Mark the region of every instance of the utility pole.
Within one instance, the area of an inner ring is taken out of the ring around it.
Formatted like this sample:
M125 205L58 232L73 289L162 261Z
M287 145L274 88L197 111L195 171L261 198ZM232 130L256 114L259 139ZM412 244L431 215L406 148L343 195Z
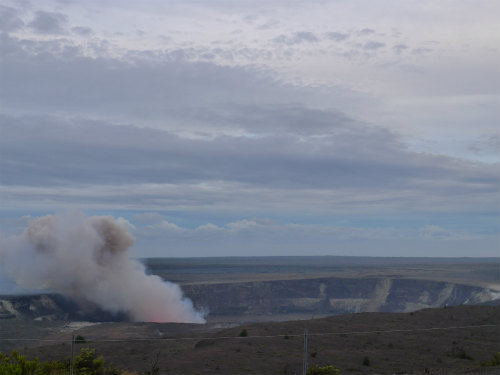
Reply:
M71 343L71 349L70 366L70 375L73 375L74 365L74 349L75 337L73 333Z
M308 329L305 329L304 332L304 343L303 362L303 375L306 375L307 371L307 355L308 351L307 347L308 343Z

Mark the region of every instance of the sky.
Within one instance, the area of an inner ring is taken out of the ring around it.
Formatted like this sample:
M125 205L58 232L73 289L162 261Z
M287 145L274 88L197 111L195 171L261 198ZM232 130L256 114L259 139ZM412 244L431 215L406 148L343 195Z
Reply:
M112 215L137 238L132 253L135 257L286 255L437 256L499 256L500 57L499 2L495 0L370 0L265 0L148 0L144 1L90 0L0 0L0 236L19 235L35 217L77 211L89 215Z

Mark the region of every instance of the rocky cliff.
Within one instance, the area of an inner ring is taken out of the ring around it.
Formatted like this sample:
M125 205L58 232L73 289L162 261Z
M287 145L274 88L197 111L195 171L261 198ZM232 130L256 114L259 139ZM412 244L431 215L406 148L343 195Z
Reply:
M101 310L89 304L78 304L58 294L42 294L40 295L28 295L6 296L0 297L0 320L17 319L59 321L60 320L73 321L121 321L126 320L125 314L112 314Z
M372 311L407 312L430 307L439 307L447 305L476 304L496 300L500 297L500 293L491 289L437 281L387 278L316 278L310 279L231 283L185 285L183 288L186 294L200 307L208 308L211 315L263 315L305 313L312 314L337 314Z
M280 316L280 320L289 315L293 319L300 315L331 315L349 313L382 311L387 312L408 312L431 307L438 307L465 304L478 304L498 300L500 296L499 292L491 289L446 282L412 279L388 278L331 278L296 279L226 283L205 283L182 285L186 296L193 300L196 307L208 310L211 317L245 320L251 317L267 317ZM115 321L126 320L126 314L111 314L98 309L94 306L78 304L59 295L42 295L8 296L0 297L0 319Z

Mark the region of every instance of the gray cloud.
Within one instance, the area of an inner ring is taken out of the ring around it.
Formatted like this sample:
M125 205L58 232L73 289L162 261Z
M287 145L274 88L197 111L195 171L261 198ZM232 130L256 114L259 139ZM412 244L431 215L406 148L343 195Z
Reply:
M383 43L376 41L368 41L362 45L362 48L365 50L376 50L381 48L385 46L385 43Z
M375 34L375 30L367 27L364 28L353 32L354 34L360 37L362 37Z
M20 17L20 13L17 9L10 7L0 5L0 30L4 32L11 32L19 29L24 27L24 22Z
M3 86L8 89L0 91L1 101L13 109L51 111L80 111L86 114L99 114L105 112L109 115L116 114L148 119L152 116L163 119L175 116L185 116L195 95L197 107L210 107L219 102L231 102L231 98L249 103L277 96L276 91L282 89L273 84L273 79L264 73L254 74L243 68L227 68L205 63L187 63L183 51L169 53L157 56L137 55L127 56L124 60L100 58L94 59L82 56L81 51L62 41L18 44L16 40L4 37L0 48L5 58L2 63ZM235 99L234 92L242 92ZM267 86L267 91L260 89Z
M416 55L421 55L427 53L429 53L433 51L433 49L429 48L414 48L413 50L412 48L412 53Z
M71 30L74 33L83 36L88 36L92 34L92 29L88 27L78 26L76 27L72 27Z
M275 28L279 26L280 24L281 23L277 20L270 20L264 23L263 23L256 27L257 30L266 30Z
M329 39L337 41L342 41L347 39L348 37L349 39L350 34L346 33L336 32L330 32L325 34L325 36Z
M188 62L185 51L175 51L163 54L131 54L122 59L99 58L95 59L82 56L82 52L60 40L48 42L19 44L15 39L4 37L0 42L0 51L5 56L1 68L5 90L0 91L0 99L11 112L52 113L68 113L94 117L105 117L114 121L123 122L133 119L140 124L171 129L188 129L193 132L213 132L220 133L222 129L246 129L252 132L271 132L273 127L264 125L263 120L271 120L276 127L275 133L284 129L284 121L278 123L271 118L281 112L290 119L288 128L294 128L301 133L318 132L320 127L332 127L320 121L308 122L303 113L294 115L294 108L287 103L309 102L327 103L322 92L288 86L280 82L269 72L248 68L218 66L212 63ZM342 99L339 95L337 106L342 106ZM329 95L336 95L332 88ZM257 106L259 113L253 113ZM255 116L255 121L248 119Z
M430 209L465 209L473 206L475 210L490 210L492 200L498 201L498 172L496 166L472 164L442 157L412 153L401 147L396 138L382 129L341 125L337 133L318 139L291 135L275 135L254 138L225 136L206 140L186 139L164 131L73 119L69 121L41 117L15 118L3 116L2 120L1 159L0 164L4 185L17 189L21 186L31 186L30 194L35 197L38 188L44 186L56 188L61 199L66 186L116 186L101 197L109 204L129 201L138 204L142 201L144 210L157 204L192 207L231 205L256 206L252 199L262 202L262 207L294 201L294 207L301 206L300 200L316 210L328 206L323 199L332 202L331 210L360 205L367 211L369 205L401 207L426 207ZM213 190L203 190L199 184L218 182L223 184ZM145 193L149 189L144 184L163 184L151 196ZM91 201L96 198L83 190L75 195L85 201L85 194ZM171 192L164 186L179 186ZM123 195L119 191L120 184L124 186ZM67 198L76 197L69 190ZM15 201L19 199L12 196L9 200ZM125 186L139 185L131 189ZM230 191L235 195L232 202Z
M254 14L248 14L242 17L244 21L251 24L258 20L261 16L258 14L252 13Z
M41 11L36 11L34 19L27 25L37 33L46 34L63 34L66 32L65 27L68 21L68 17L62 13Z
M425 238L439 238L443 239L445 238L449 238L453 236L453 233L449 230L444 229L438 226L430 225L426 225L425 227L421 229L421 236Z
M274 42L278 44L292 45L304 43L314 43L319 41L319 39L314 33L306 31L297 32L290 36L288 35L280 35L273 39L273 43Z
M477 154L497 154L500 147L500 134L496 133L496 134L483 135L479 141L473 142L468 146L470 150Z
M370 28L363 28L357 32L358 35L363 36L370 35L375 33L375 30Z
M408 206L424 200L435 205L435 197L442 198L442 205L452 205L448 191L456 191L458 195L474 193L484 204L498 188L497 171L492 167L408 151L395 134L381 127L370 126L337 110L312 108L308 104L309 99L318 104L322 95L279 83L267 73L246 68L219 67L213 64L188 62L174 54L132 55L126 60L84 57L79 49L67 47L63 41L27 43L3 36L1 47L5 57L2 68L4 90L0 91L0 98L11 114L1 116L2 136L0 168L5 185L35 187L86 185L176 184L186 186L218 181L229 185L224 194L237 186L241 196L254 196L246 188L263 189L268 203L274 199L275 188L283 197L287 188L307 194L332 191L325 196L337 207L343 203L331 196L349 190L378 192L368 200ZM198 193L184 198L181 193L171 196L188 206L222 204L223 198L212 194L205 197ZM161 193L154 193L154 199L144 198L144 208L161 199ZM196 138L188 138L181 132L187 126ZM308 201L300 195L289 199ZM112 195L106 196L110 205L115 199ZM104 119L91 121L88 117ZM143 198L133 197L138 203Z
M468 256L471 247L478 249L476 256L492 255L482 249L494 247L498 244L498 237L490 235L477 235L464 231L455 231L442 228L436 225L413 229L387 228L380 227L368 228L348 226L336 226L306 225L274 222L273 220L252 218L233 221L220 226L209 223L201 225L194 229L180 228L167 222L164 227L139 227L135 232L140 239L137 243L143 246L159 247L161 243L168 242L172 249L181 250L187 254L205 254L230 255L232 249L237 248L243 251L257 255L301 255L306 247L309 255L331 254L332 249L342 249L343 254L358 255L371 255L378 256L382 253L389 256L400 256L407 251L421 255L433 256L437 252L451 256Z
M218 110L213 109L204 111L198 114L200 120L236 129L240 128L253 135L266 136L324 136L339 135L357 131L364 126L343 113L331 110L327 111L308 108L307 106L294 103L277 103L271 105L256 103L251 105L235 104L230 106L221 105Z
M408 46L404 44L397 44L392 47L392 48L397 54L401 54L404 51L408 49Z
M152 213L136 219L160 238L156 246L168 236L180 239L174 244L187 249L185 238L198 238L198 256L210 236L228 235L227 249L242 241L241 233L256 233L256 241L248 241L248 248L271 246L270 238L278 233L287 239L288 229L254 217L290 217L320 222L338 214L338 220L356 216L363 219L370 216L398 225L418 213L421 240L442 240L438 228L455 233L442 223L448 220L462 227L478 222L490 223L498 217L498 166L415 152L407 148L399 135L384 128L383 106L372 112L380 116L372 119L358 94L334 87L313 87L285 84L273 72L258 65L241 67L216 65L220 60L254 62L283 58L289 50L300 56L300 48L312 43L321 48L320 37L310 32L285 33L279 41L283 48L249 47L240 43L173 47L165 51L120 51L121 57L111 57L117 50L109 41L96 37L85 40L85 50L71 43L71 36L45 41L18 39L6 34L0 35L2 87L0 98L2 104L0 148L0 169L4 210L46 211L73 206L104 212L111 210L147 211ZM372 31L322 34L321 38L340 41L350 38L348 43L339 43L339 49L359 41L353 53L372 56L386 44L376 41ZM353 238L356 230L323 232L300 228L301 235L283 245L304 249L321 232L321 249L327 252L333 237ZM199 230L174 219L184 215L207 225ZM416 112L401 110L401 124L406 124ZM98 31L72 27L72 33L84 36ZM482 153L487 145L476 143L470 148ZM446 85L438 84L448 89L456 75L450 75ZM65 28L66 20L62 18L56 24ZM405 48L400 44L392 47L396 52ZM151 211L168 212L164 217ZM439 215L446 218L434 224ZM200 62L200 57L214 62Z
M325 242L322 247L326 244L328 239L338 242L366 240L368 241L413 239L411 240L426 239L452 241L493 240L492 236L477 235L467 231L456 231L443 228L437 225L427 225L422 228L408 229L383 228L383 227L368 228L334 225L329 226L321 225L308 225L289 223L279 223L269 219L255 218L232 221L219 226L210 223L201 225L195 228L184 228L165 220L155 224L136 228L135 233L148 237L172 238L207 239L214 236L221 238L241 240L250 235L254 238L264 239L269 243L275 242L277 237L291 245L295 241L310 243L314 241Z

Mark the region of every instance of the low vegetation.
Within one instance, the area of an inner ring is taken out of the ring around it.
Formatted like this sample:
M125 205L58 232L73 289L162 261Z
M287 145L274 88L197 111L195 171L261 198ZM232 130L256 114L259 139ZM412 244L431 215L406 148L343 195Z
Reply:
M239 336L242 337L248 337L248 331L245 329L244 329L240 332Z
M365 366L370 366L371 364L370 359L366 356L365 356L362 361L362 365Z
M500 364L500 352L498 352L493 355L493 359L489 360L490 361L481 362L481 366L484 367L488 367L499 366Z
M304 344L301 336L305 328L309 331L307 357L310 374L367 374L422 373L427 369L433 374L453 373L458 374L476 373L497 374L500 367L500 354L498 350L498 331L500 306L461 306L419 311L412 316L408 314L375 313L349 314L318 319L283 322L250 323L231 327L146 323L114 323L83 326L74 332L74 374L117 374L121 372L109 362L116 363L122 371L120 375L143 374L294 374L301 373L303 366ZM67 322L11 321L2 325L2 337L23 337L40 338L40 342L32 341L0 341L0 351L4 353L0 361L0 375L15 374L69 374L70 335L65 329ZM450 327L450 328L429 333L429 327ZM455 317L454 325L448 324L451 313ZM131 340L112 340L125 337ZM464 329L454 329L457 325Z
M18 351L14 351L9 355L0 352L0 374L5 375L59 375L70 373L70 368L71 364L69 358L64 360L56 361L39 362L38 359L31 360L27 360L25 356L20 355ZM97 356L94 349L82 348L79 353L74 359L74 366L73 373L76 375L118 375L122 372L113 364L105 362L102 356Z

